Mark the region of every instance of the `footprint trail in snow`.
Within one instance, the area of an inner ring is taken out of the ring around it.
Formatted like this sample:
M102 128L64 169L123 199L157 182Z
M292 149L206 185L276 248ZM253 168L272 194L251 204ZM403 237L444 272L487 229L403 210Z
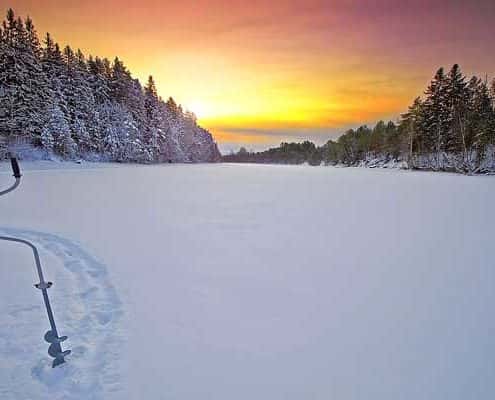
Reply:
M73 399L99 399L118 398L122 390L120 374L120 355L124 339L121 327L123 308L116 291L110 282L105 265L98 261L77 244L56 235L26 230L0 228L0 235L13 236L31 241L38 247L47 280L54 280L54 287L49 292L60 334L70 337L63 347L72 350L72 354L67 358L68 362L55 369L51 369L51 359L47 354L48 344L43 341L43 335L49 327L40 293L37 304L7 304L6 323L0 325L0 399L30 398ZM38 324L46 327L45 331ZM18 288L26 291L31 289Z

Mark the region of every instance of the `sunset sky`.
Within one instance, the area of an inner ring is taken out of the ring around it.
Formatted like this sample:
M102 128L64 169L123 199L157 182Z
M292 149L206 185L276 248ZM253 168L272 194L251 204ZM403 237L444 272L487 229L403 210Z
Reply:
M438 67L459 63L465 73L492 77L495 73L495 0L456 1L342 0L306 1L173 0L161 1L102 0L94 1L13 0L9 2L2 1L4 12L11 6L19 16L32 16L40 36L49 31L61 45L69 44L89 54L111 57L118 55L143 83L151 73L155 78L159 92L164 97L171 96L198 115L201 124L212 132L224 152L244 146L252 149L261 149L287 141L307 138L322 143L348 128L365 123L371 124L380 119L396 119L423 90Z

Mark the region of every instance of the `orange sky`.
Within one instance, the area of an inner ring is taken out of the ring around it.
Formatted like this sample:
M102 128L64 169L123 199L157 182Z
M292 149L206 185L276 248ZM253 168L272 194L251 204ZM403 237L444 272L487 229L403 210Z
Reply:
M82 49L85 53L113 58L117 54L143 83L152 74L163 97L171 96L198 115L201 124L211 130L224 152L242 145L257 149L275 145L281 141L308 138L321 143L350 127L384 118L396 118L424 88L438 67L460 63L465 73L492 76L495 70L495 1L476 1L440 0L436 1L348 0L305 1L171 0L123 1L111 0L89 1L13 0L2 4L4 9L11 7L21 16L31 15L40 34L49 30L58 42Z

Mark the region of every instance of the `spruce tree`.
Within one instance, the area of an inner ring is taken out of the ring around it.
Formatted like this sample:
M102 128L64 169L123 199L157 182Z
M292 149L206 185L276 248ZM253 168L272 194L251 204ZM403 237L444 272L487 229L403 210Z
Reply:
M386 126L384 121L379 121L375 126L372 131L370 139L369 150L374 156L376 156L383 151L384 147L385 137Z
M417 97L414 101L412 105L408 108L408 112L402 115L401 126L408 138L407 142L408 144L408 154L407 158L411 166L414 164L414 154L422 152L423 143L420 141L426 136L422 134L423 110L423 104L420 97Z
M469 95L469 100L467 108L466 125L466 144L469 149L473 149L476 153L478 165L484 157L487 145L491 144L492 135L495 124L495 115L487 84L474 76L469 82L467 88Z
M37 56L39 49L33 38L35 34L34 26L29 22L29 32L21 18L15 18L13 10L9 9L7 13L7 19L3 23L0 51L0 101L0 131L7 135L30 137L35 140L40 137L46 111L46 106L49 95L46 84L47 80L42 69L40 60Z
M49 33L47 33L44 40L44 46L41 58L43 68L50 79L51 85L55 95L59 96L63 92L61 91L62 83L62 78L65 72L64 61L59 45L53 39Z
M448 109L448 116L447 123L449 128L444 141L444 148L446 152L457 153L463 151L465 155L467 151L466 128L466 121L468 97L468 93L466 89L467 84L458 64L455 64L449 72L447 76L447 92L446 97Z
M42 51L41 46L36 29L35 30L34 24L31 18L27 16L25 24L27 37L27 41L32 51L37 59L40 60L42 55Z
M166 124L166 120L161 105L161 101L158 96L155 83L152 76L149 76L148 82L144 90L146 116L145 133L144 139L153 153L155 161L162 161L166 156L166 134L168 130Z
M111 100L122 105L130 112L140 129L144 128L145 116L145 111L143 91L141 86L138 80L133 79L130 73L125 66L123 62L116 57L112 65L110 81L110 86Z
M179 109L175 100L171 97L170 96L166 103L167 108L170 113L174 116L177 116L179 112Z
M447 79L442 68L440 68L429 85L425 93L425 99L423 105L423 121L424 126L420 133L423 136L418 138L423 145L424 150L428 154L435 154L435 163L437 168L440 168L442 163L442 155L445 151L449 127L448 128L449 109L447 103Z
M95 101L98 105L106 103L110 100L110 93L109 80L106 71L105 65L102 59L98 57L94 58L90 56L88 60L89 82L94 95Z
M43 128L41 136L41 141L43 145L47 150L55 152L65 158L70 159L75 156L77 149L76 144L72 138L71 129L64 113L57 104L52 104L48 110L48 116L46 125Z
M47 127L58 127L58 132L49 132L46 128L43 130L42 143L50 143L50 135L53 135L54 141L64 137L65 144L55 144L48 149L56 152L61 151L65 154L74 154L75 150L75 144L71 143L66 137L71 136L70 123L70 113L65 94L66 71L63 56L59 46L53 39L49 33L47 33L44 40L44 47L42 48L41 61L42 67L45 74L49 79L49 89L50 97L48 109L48 118Z

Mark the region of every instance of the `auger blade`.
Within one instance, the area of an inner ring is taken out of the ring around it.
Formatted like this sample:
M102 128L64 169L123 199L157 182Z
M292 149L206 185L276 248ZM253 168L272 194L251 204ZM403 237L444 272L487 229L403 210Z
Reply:
M65 357L71 354L71 350L67 350L58 354L58 356L53 360L52 364L52 368L54 368L59 365L65 363Z
M71 350L68 350L62 351L59 343L53 343L49 346L48 353L49 355L54 358L54 360L51 367L55 367L65 362L65 357L70 354L71 354Z
M59 365L65 363L65 361L62 357L62 359L54 359L52 363L52 368L54 368Z
M53 284L53 282L41 282L33 285L36 287L36 288L41 290L50 288Z
M45 341L49 343L60 343L65 341L69 337L65 336L58 337L50 330L46 332L46 333L44 336Z
M65 363L65 358L63 358L71 353L70 349L66 351L62 352L60 356L54 359L52 363L52 368L54 368L59 365Z
M59 343L51 343L48 349L48 353L51 357L55 358L59 358L62 353L61 347Z

